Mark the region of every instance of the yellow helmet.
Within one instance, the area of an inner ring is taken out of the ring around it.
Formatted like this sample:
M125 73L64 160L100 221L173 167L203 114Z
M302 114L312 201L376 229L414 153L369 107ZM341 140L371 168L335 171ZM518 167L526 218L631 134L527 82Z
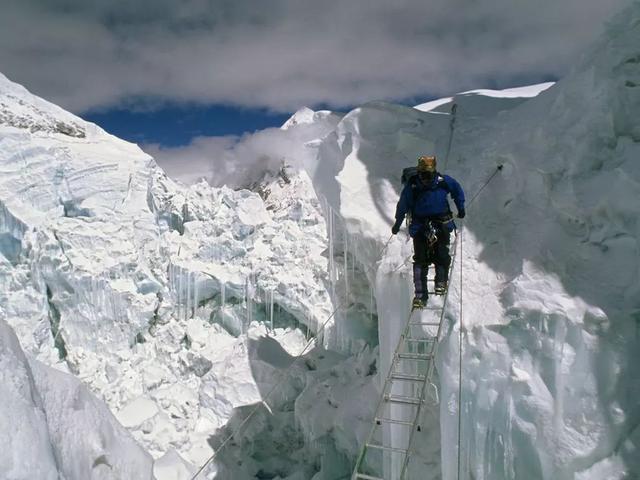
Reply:
M418 172L427 172L432 173L436 172L436 156L421 155L423 156L418 157L418 161L417 168Z

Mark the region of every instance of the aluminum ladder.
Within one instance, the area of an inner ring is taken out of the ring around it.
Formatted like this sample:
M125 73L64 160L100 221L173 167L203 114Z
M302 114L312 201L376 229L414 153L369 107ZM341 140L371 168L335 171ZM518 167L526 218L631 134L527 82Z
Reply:
M411 480L407 476L410 459L417 454L412 447L416 434L421 432L420 420L430 392L437 404L439 400L436 386L431 383L435 368L434 363L449 293L449 289L434 302L434 292L430 292L428 305L423 310L414 310L410 313L394 353L375 412L372 427L361 449L351 477L352 480ZM456 256L458 236L456 235L449 272L450 279ZM432 285L434 280L430 278L428 284Z

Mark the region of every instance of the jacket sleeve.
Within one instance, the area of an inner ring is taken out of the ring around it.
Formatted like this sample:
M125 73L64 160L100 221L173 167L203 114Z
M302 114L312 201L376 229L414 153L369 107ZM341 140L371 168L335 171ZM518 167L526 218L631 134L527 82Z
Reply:
M459 212L465 208L465 197L464 192L460 184L456 180L449 176L445 176L445 180L449 188L450 193L458 211Z
M396 220L396 223L401 223L404 219L406 214L410 212L413 200L413 194L411 186L408 184L406 184L403 189L401 193L400 198L397 204L395 216Z

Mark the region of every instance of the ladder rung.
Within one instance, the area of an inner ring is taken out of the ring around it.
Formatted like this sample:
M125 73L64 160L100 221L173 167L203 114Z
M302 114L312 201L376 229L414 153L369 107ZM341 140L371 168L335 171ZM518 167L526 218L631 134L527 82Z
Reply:
M408 451L409 450L392 447L388 447L383 445L374 444L370 443L365 445L368 448L374 448L387 451L396 452L402 453L406 455Z
M431 326L438 326L441 324L438 322L410 322L409 325L414 325Z
M392 403L397 403L413 405L419 405L423 402L420 398L395 395L385 395L385 400Z
M379 426L382 423L387 423L403 425L408 426L413 426L413 422L398 420L380 417L379 419L378 417L374 419Z
M420 382L424 382L426 377L426 375L416 375L400 373L392 373L391 378L395 380L411 381Z
M405 338L405 342L422 343L433 343L435 340L435 338L429 338L417 339Z
M398 353L397 355L399 359L404 359L423 360L421 361L429 360L432 358L432 354L427 354L407 353Z
M356 479L361 478L359 479L372 480L385 480L382 478L360 473L357 473L355 477Z

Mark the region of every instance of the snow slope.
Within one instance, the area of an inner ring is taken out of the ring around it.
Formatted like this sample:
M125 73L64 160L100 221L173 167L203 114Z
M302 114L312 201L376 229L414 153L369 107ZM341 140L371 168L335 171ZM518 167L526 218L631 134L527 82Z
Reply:
M152 478L152 459L117 421L104 403L98 400L76 379L69 375L54 370L37 361L28 361L13 330L5 322L0 320L0 370L2 377L0 411L0 462L2 466L2 478L11 479L37 478L42 479L75 478L95 479L118 478Z

